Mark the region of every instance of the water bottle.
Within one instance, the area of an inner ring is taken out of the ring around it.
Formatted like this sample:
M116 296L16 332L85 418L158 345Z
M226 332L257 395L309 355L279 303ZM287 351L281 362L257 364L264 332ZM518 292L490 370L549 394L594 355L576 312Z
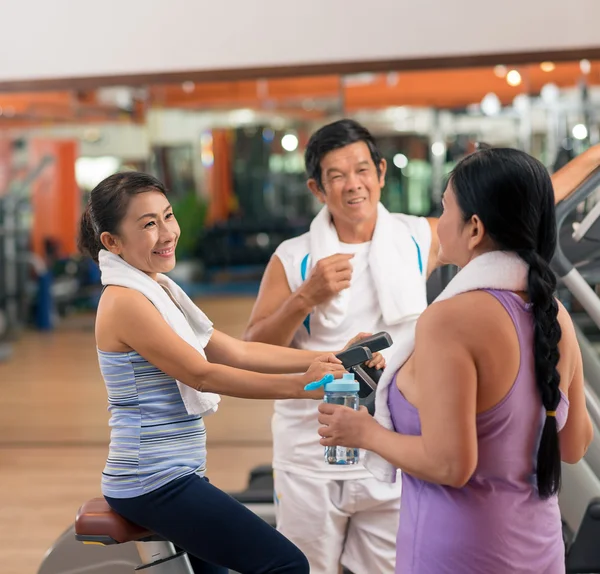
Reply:
M359 382L355 380L353 373L345 373L342 379L334 380L325 384L324 391L324 402L333 404L346 406L355 410L359 410L359 397L358 393L360 388ZM325 460L328 464L341 465L353 465L359 462L359 448L348 448L341 446L329 446L325 448Z

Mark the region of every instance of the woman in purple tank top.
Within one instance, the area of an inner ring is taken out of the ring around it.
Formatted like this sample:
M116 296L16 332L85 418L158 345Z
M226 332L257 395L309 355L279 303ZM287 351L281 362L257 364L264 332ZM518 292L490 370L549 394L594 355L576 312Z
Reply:
M552 181L543 165L523 152L509 149L484 149L462 160L452 173L443 198L444 212L439 221L440 258L461 268L480 255L497 250L515 252L530 266L526 292L479 290L458 295L430 306L417 321L414 353L398 371L389 391L389 406L396 433L383 428L365 412L323 405L320 417L322 444L340 444L372 450L401 470L403 482L396 570L398 574L559 574L565 571L561 524L557 495L560 487L561 461L574 464L583 456L592 438L592 426L585 404L581 358L570 316L554 297L556 281L549 265L557 240Z

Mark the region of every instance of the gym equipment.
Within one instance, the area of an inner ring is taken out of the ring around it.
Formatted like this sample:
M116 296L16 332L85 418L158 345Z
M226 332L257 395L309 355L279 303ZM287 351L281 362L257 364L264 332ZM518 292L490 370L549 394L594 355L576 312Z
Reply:
M583 460L575 465L563 465L563 485L559 498L563 520L563 529L566 551L566 568L568 573L600 572L600 482L600 399L600 361L597 353L580 328L576 326L576 332L583 359L586 401L594 427L594 438ZM586 213L581 222L570 230L564 225L574 210L600 187L600 170L596 170L577 190L557 206L556 213L559 238L555 255L552 261L552 268L562 284L578 301L598 328L600 328L600 301L584 276L587 270L588 278L593 278L594 270L589 262L600 254L596 237L600 229L600 209L597 205ZM578 260L579 271L572 262Z
M47 552L36 574L132 574L138 567L149 574L191 574L188 557L183 553L178 552L171 543L133 524L111 511L103 497L86 502L79 510L74 524L67 528ZM247 488L242 491L231 495L274 527L275 523L275 509L273 499L272 467L266 465L255 468L251 472Z
M229 282L233 282L245 279L259 282L264 270L277 246L285 240L302 234L309 230L309 220L304 218L295 219L285 218L274 218L255 220L251 218L233 218L225 222L216 223L202 232L198 237L197 246L194 252L195 257L202 262L204 270L204 281L217 284L222 276Z
M11 357L11 344L19 336L29 312L33 297L30 288L29 274L32 269L38 278L44 271L44 264L30 252L30 243L31 227L29 222L31 210L29 188L52 162L50 157L43 157L33 169L27 172L22 180L11 182L10 191L0 199L0 361Z
M104 498L96 498L84 503L78 511L74 524L66 530L46 554L37 574L130 574L137 568L149 574L192 574L187 555L183 552L178 552L172 543L126 520L110 509ZM365 404L370 405L374 402L374 393L380 372L361 366L373 353L388 347L393 343L389 334L383 332L357 341L348 349L337 355L347 369L352 370L360 384ZM274 491L272 469L268 464L252 470L247 488L242 492L232 493L233 497L271 525L275 527L275 508L273 498Z
M391 347L393 343L391 336L386 332L380 332L369 337L364 338L358 341L346 351L338 354L337 357L341 360L344 367L349 371L353 373L360 386L359 396L360 400L360 404L366 407L372 416L375 410L375 391L382 371L365 366L363 363L371 357L363 358L357 355L352 355L356 349L366 349L372 353Z

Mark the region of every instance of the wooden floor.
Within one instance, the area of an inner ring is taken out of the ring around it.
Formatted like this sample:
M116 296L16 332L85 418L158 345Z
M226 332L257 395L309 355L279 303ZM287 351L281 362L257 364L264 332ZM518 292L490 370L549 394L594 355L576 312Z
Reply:
M100 475L106 457L108 440L106 393L98 368L93 332L93 316L71 317L51 334L25 333L17 342L12 360L0 364L0 574L35 574L46 550L57 536L71 523L80 504L85 500L100 494ZM213 483L226 490L243 490L250 469L259 464L270 463L271 453L270 418L273 403L238 400L224 397L217 414L206 419L208 434L208 473ZM198 302L218 329L234 336L241 335L252 305L251 298L204 299Z

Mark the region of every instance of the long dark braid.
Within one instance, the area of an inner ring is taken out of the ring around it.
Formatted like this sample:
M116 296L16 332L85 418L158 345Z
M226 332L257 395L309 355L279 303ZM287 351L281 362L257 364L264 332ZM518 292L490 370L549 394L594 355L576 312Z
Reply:
M537 455L537 481L540 498L547 498L559 492L561 481L561 462L556 414L556 410L560 401L560 393L559 389L560 377L557 368L559 357L558 345L562 332L557 318L558 306L554 295L556 279L547 262L535 251L524 251L518 253L529 266L528 289L534 320L534 349L536 381L546 412L546 416Z
M537 483L540 497L547 498L559 492L561 481L561 462L556 413L560 400L558 364L559 358L558 344L561 337L561 329L557 319L558 305L554 296L556 279L549 265L555 250L557 238L553 185L546 168L537 160L519 150L486 148L471 155L459 162L449 178L466 223L475 213L483 224L487 234L499 249L515 252L529 265L528 289L534 321L534 350L536 382L546 414L537 455Z

